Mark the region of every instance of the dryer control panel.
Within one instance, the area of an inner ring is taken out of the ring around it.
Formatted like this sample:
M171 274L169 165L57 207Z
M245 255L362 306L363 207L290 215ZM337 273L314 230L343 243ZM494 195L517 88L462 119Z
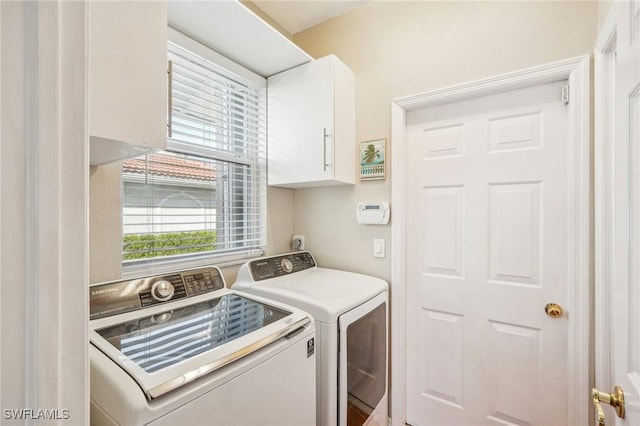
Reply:
M148 277L130 280L112 282L94 285L90 289L90 320L137 310L162 303L185 298L225 288L224 278L218 268L213 267L192 270L159 276Z
M249 266L252 277L254 281L259 281L278 277L302 271L316 266L315 260L310 252L303 251L261 259L249 262Z

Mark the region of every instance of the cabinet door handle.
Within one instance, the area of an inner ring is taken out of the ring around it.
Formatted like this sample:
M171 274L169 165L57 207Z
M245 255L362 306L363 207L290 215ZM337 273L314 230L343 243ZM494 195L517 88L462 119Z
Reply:
M171 138L172 136L172 98L173 86L172 79L173 81L172 61L168 61L168 67L167 71L168 77L168 97L167 102L168 112L167 123L168 137Z
M328 166L327 161L327 153L326 149L327 143L327 137L329 136L327 133L327 129L323 127L323 171L326 171Z

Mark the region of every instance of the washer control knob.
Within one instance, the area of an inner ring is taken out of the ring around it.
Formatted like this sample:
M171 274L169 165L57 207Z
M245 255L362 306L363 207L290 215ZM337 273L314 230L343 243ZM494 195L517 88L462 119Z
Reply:
M282 269L287 273L289 273L293 271L293 264L290 259L285 258L283 260L282 258L281 265Z
M153 298L159 301L167 301L173 296L175 288L169 281L165 280L160 280L152 284L151 294Z

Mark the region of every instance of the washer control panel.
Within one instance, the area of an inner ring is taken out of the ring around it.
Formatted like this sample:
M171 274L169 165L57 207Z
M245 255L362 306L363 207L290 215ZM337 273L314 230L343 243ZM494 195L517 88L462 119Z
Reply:
M302 271L316 266L315 260L310 252L304 251L255 260L249 263L249 268L254 281L259 281L278 277Z
M152 286L151 291L151 295L155 300L160 301L166 301L170 299L173 295L175 291L174 285L170 282L166 280L160 280L155 282Z
M145 307L175 299L186 297L186 293L181 273L171 275L151 278L146 280L142 285L138 285L138 294L141 307Z
M205 293L222 289L226 287L223 276L217 267L197 269L167 275L98 284L90 287L90 319L95 319L117 314L128 312L171 301L195 296Z

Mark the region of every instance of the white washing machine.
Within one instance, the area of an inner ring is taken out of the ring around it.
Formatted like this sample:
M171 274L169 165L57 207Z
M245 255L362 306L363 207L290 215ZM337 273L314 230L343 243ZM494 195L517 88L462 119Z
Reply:
M158 276L93 285L90 289L90 335L91 425L238 425L315 425L315 330L313 318L299 309L255 296L240 294L227 288L218 268L210 267Z
M295 306L311 314L315 318L316 332L317 368L317 426L335 425L344 426L375 425L386 426L388 422L388 386L387 382L388 360L388 302L387 283L383 280L365 275L317 267L315 260L309 252L303 251L254 260L243 265L232 288Z

